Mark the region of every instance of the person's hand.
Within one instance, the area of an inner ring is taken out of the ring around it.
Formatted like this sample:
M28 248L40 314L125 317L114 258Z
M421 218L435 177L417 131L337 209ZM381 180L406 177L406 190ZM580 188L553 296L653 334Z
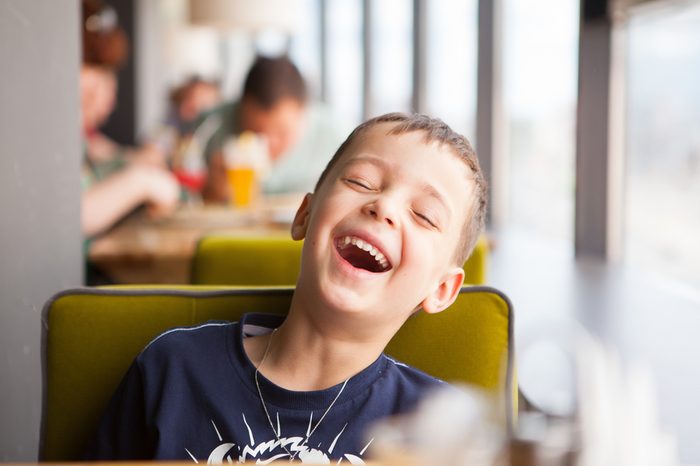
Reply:
M89 237L104 231L113 225L135 208L144 204L148 213L154 217L161 217L169 214L177 207L179 199L180 189L175 177L167 171L161 168L145 164L130 164L125 168L98 182L83 192L81 199L81 226L84 234Z
M180 196L180 188L176 178L169 172L160 168L147 165L136 166L133 169L140 170L146 194L145 201L148 214L153 218L157 218L165 216L173 212L178 205Z
M207 181L203 193L204 201L210 203L227 203L229 199L229 186L224 158L222 152L216 152L209 160Z

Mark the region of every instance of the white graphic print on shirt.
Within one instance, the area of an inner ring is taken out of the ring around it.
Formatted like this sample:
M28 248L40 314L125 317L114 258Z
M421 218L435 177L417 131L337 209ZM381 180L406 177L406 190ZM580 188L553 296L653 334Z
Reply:
M278 413L277 417L277 437L256 443L253 433L243 413L243 422L248 432L250 442L246 445L239 445L224 441L215 423L211 420L212 425L219 441L223 442L210 452L207 459L207 464L219 464L236 462L241 463L254 461L258 464L267 464L280 459L289 458L289 454L285 449L292 453L294 458L302 463L313 464L330 464L331 460L329 456L333 453L336 443L343 433L347 425L346 423L325 452L321 450L321 443L315 448L308 447L305 437L295 436L283 438ZM341 464L344 460L353 465L360 465L365 464L361 457L365 452L374 439L371 439L358 454L344 453L336 463ZM193 453L185 447L185 450L195 463L199 462ZM307 437L313 423L313 413L311 413L307 433Z

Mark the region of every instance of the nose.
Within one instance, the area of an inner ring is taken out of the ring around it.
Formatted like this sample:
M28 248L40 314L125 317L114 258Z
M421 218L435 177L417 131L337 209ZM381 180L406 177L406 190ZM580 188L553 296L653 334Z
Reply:
M389 199L383 197L374 199L366 203L363 207L363 212L368 215L381 222L385 222L390 226L394 226L398 224L398 217L397 210L393 202Z

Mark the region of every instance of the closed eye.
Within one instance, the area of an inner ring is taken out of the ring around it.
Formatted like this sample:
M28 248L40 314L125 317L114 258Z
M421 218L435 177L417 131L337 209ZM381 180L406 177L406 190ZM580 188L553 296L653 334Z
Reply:
M430 225L433 228L437 229L437 225L428 217L420 212L414 211L414 214L419 218Z
M343 179L346 183L354 185L366 190L372 190L372 189L369 185L362 181L354 179L348 178Z

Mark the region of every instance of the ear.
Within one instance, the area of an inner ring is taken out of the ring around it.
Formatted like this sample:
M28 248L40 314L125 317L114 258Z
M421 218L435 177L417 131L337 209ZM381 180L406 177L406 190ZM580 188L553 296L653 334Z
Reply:
M463 269L458 267L453 267L447 271L433 292L425 298L421 305L424 311L431 314L440 312L449 307L456 299L463 283L465 274Z
M291 229L291 235L294 240L300 240L305 238L306 233L308 226L308 222L313 195L309 193L307 193L298 208L293 221Z

